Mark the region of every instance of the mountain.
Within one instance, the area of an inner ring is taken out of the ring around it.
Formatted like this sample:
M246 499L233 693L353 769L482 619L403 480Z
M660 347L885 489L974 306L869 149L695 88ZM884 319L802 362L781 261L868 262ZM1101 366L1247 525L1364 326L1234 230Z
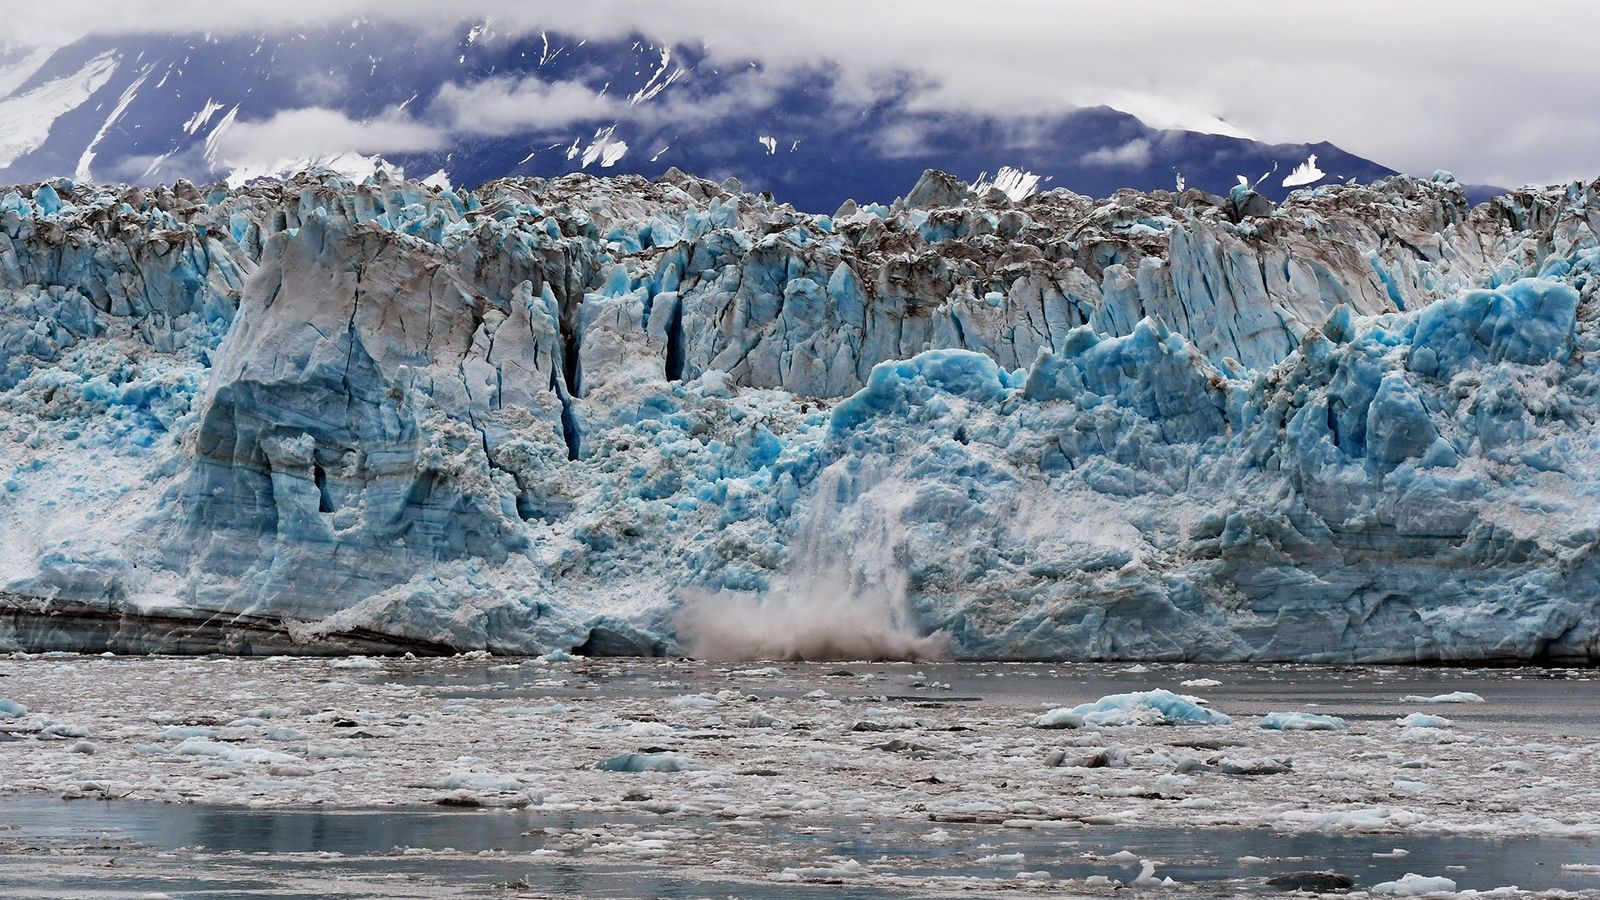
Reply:
M941 172L925 173L902 199L819 215L692 175L508 179L456 191L376 173L361 184L323 171L236 189L98 187L65 179L0 194L0 648L324 653L348 649L925 656L945 646L974 657L1365 661L1600 658L1600 445L1592 438L1600 418L1600 182L1513 193L1474 208L1448 176L1299 191L1279 206L1241 186L1228 194L1121 191L1101 201L1058 189L1018 199Z
M731 66L710 64L703 49L632 41L585 41L558 34L499 34L488 22L465 25L453 34L357 20L344 27L273 35L91 37L55 50L16 48L0 55L0 183L38 181L57 176L147 184L288 172L316 161L360 178L383 159L417 177L441 171L450 183L470 186L509 175L553 176L575 171L657 177L673 166L721 180L730 176L810 212L831 212L847 198L880 199L888 186L910 185L925 168L940 167L973 182L1008 177L1016 190L1062 187L1100 197L1125 186L1145 190L1186 186L1224 194L1242 176L1275 201L1298 185L1372 181L1395 172L1326 143L1267 144L1233 133L1157 129L1107 106L1031 117L930 112L920 107L910 81L862 89L825 64L800 72L768 70L753 60ZM1231 132L1226 123L1209 119L1195 126Z

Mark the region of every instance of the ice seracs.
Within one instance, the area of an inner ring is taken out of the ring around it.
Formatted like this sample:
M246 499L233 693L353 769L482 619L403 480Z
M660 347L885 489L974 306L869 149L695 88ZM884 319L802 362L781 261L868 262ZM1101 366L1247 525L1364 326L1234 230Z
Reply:
M887 644L908 648L934 634L957 656L1253 660L1594 659L1600 574L1592 559L1597 361L1595 183L1517 192L1472 209L1451 177L1314 187L1276 206L1245 187L1230 196L1127 192L1100 201L1057 190L1014 199L932 171L894 203L848 203L832 216L803 213L758 194L688 176L499 180L472 191L410 181L376 164L357 181L324 168L238 186L109 189L65 179L0 191L0 536L0 646L45 649L221 648L342 654L400 650L671 654L690 645L680 614L691 597L729 596L730 634L832 635L798 625L868 610ZM804 599L821 585L841 585L829 604Z

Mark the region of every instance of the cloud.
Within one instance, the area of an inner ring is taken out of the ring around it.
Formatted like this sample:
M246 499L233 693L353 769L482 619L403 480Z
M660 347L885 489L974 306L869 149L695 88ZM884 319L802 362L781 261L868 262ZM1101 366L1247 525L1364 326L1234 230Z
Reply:
M448 134L444 129L407 118L395 109L369 120L353 120L340 111L319 107L308 107L280 112L267 119L255 122L241 121L232 124L217 140L217 158L226 165L239 166L276 160L328 155L349 151L367 154L416 152L440 149L448 143Z
M431 107L449 121L453 130L471 134L499 136L525 132L545 132L583 122L624 117L630 108L626 100L598 93L591 87L576 81L547 82L534 78L495 77L467 85L449 83L443 86Z
M1151 142L1143 138L1137 138L1119 146L1102 148L1084 155L1081 161L1086 165L1103 166L1119 166L1138 167L1148 165L1151 158Z
M804 5L718 0L663 4L597 0L560 4L506 4L497 0L280 0L272 5L223 0L168 0L160 4L109 4L101 0L62 0L48 5L20 4L6 15L7 40L24 44L64 42L84 33L233 33L350 26L353 20L407 22L446 36L465 37L465 20L486 16L500 35L547 31L590 41L636 37L703 48L707 65L724 67L755 58L770 72L800 72L826 64L838 70L837 88L871 96L874 87L901 79L914 86L908 111L982 113L1005 117L1036 117L1083 106L1112 105L1157 125L1239 131L1272 143L1328 141L1386 164L1425 174L1444 166L1467 180L1550 181L1597 173L1600 133L1580 112L1593 105L1600 60L1588 45L1600 28L1600 4L1553 0L1434 0L1285 3L1280 0L1166 0L1096 5L1044 0L995 0L980 14L953 0L818 0ZM486 115L477 127L490 128L512 114Z

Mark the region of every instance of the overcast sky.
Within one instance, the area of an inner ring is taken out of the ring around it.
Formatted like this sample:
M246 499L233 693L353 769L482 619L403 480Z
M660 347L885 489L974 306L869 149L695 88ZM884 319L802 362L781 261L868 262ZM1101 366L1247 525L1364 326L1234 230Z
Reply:
M754 58L775 69L835 62L845 75L840 91L910 74L922 86L915 102L927 108L1017 114L1105 103L1132 113L1157 126L1195 126L1277 142L1327 141L1400 170L1422 173L1448 167L1465 181L1511 185L1600 176L1600 55L1592 47L1600 28L1600 3L1595 0L1323 0L1125 0L1115 3L904 0L814 0L797 4L725 0L637 3L571 0L554 3L411 0L163 0L159 3L77 0L31 3L7 0L2 40L28 45L63 44L88 33L253 31L347 24L356 18L408 21L439 29L457 28L462 18L487 17L498 32L547 29L595 39L642 35L653 40L706 46L714 62Z

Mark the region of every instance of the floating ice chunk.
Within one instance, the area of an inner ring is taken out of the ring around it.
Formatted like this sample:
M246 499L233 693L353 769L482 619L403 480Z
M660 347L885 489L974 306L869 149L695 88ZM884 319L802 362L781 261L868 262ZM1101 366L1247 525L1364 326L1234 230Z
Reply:
M527 661L523 665L542 666L562 662L566 662L571 661L573 657L570 652L562 649L557 649L541 655Z
M1292 771L1292 758L1253 758L1220 756L1207 761L1192 756L1179 761L1175 769L1178 774L1210 772L1239 776L1250 776L1280 774Z
M44 727L40 734L40 738L82 738L88 736L88 731L84 726L67 723L51 722Z
M719 705L719 701L713 698L702 695L689 695L675 698L669 701L671 705L681 709L708 709Z
M1120 864L1133 864L1139 862L1139 857L1129 850L1125 849L1105 857L1105 861Z
M1383 882L1372 886L1369 891L1376 896L1410 897L1423 897L1436 894L1451 894L1456 892L1456 881L1440 876L1424 876L1413 873L1408 873L1397 881Z
M1431 696L1407 695L1401 698L1401 702L1416 703L1480 703L1485 702L1483 697L1475 693L1463 691L1456 691L1449 693Z
M749 716L740 723L743 727L758 728L768 728L776 726L779 721L775 716L763 710L758 709L751 712Z
M1389 832L1411 828L1424 821L1424 817L1408 810L1389 807L1366 807L1361 808L1320 812L1307 810L1293 810L1280 813L1277 820L1290 828L1335 833L1366 833Z
M1109 695L1091 703L1081 704L1067 711L1082 718L1084 724L1092 726L1158 725L1228 725L1233 721L1230 716L1204 708L1195 698L1178 695L1164 688L1148 691ZM1057 712L1053 709L1046 717Z
M156 740L176 740L181 741L193 738L214 738L217 732L215 728L204 726L183 726L173 725L164 729L156 735Z
M1266 729L1288 731L1344 730L1348 727L1348 723L1342 717L1296 712L1275 712L1264 716L1259 726Z
M268 723L262 718L247 716L230 721L224 727L232 729L242 729L266 727Z
M19 702L6 698L0 697L0 718L19 718L28 715L28 708Z
M783 869L780 877L784 880L815 880L857 876L862 873L863 868L859 861L851 859L827 866L791 867Z
M1419 713L1413 713L1396 720L1398 725L1408 728L1428 728L1435 729L1452 727L1455 723L1448 718Z
M522 780L516 775L470 772L452 772L435 782L433 786L447 790L459 790L505 792L520 792L524 787Z
M1002 854L991 854L973 860L976 864L999 865L1021 865L1025 860L1025 854L1018 852Z
M512 716L545 715L557 715L564 714L568 709L560 703L540 706L509 706L496 708L495 713Z
M662 772L666 773L696 771L704 770L704 766L687 757L669 752L656 752L652 753L629 753L616 756L596 764L595 768L603 771L620 772Z
M1521 774L1537 774L1537 769L1533 766L1527 763L1516 760L1504 761L1493 764L1488 767L1489 771L1499 771L1516 773Z
M287 753L253 748L241 748L204 738L196 737L184 741L172 750L175 754L211 757L222 762L244 764L296 764L302 762L300 758Z
M1032 727L1053 729L1060 728L1075 728L1082 727L1085 722L1084 717L1071 709L1058 707L1033 718Z
M1188 687L1212 687L1221 685L1222 682L1210 678L1202 677L1202 678L1186 680L1181 682L1181 686Z
M376 756L376 752L362 748L343 745L313 744L306 749L306 755L311 758L332 759L359 758L370 758Z
M338 658L329 664L331 668L349 670L374 670L379 669L383 666L379 661L371 657L361 656Z
M1139 874L1134 880L1134 884L1143 884L1145 885L1159 883L1159 879L1155 878L1156 864L1149 859L1140 860L1141 870Z

